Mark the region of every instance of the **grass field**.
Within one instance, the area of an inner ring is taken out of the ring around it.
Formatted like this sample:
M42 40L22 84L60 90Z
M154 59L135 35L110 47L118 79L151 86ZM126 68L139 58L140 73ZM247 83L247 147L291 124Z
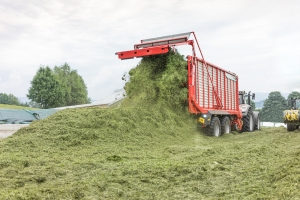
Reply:
M285 128L264 128L260 131L240 134L236 132L218 138L208 137L202 134L190 116L176 116L172 113L165 112L161 113L154 110L123 108L112 109L91 108L60 111L46 120L33 123L29 127L21 129L13 136L0 141L0 199L297 199L300 195L298 183L300 179L299 159L300 149L300 131L288 133ZM114 115L114 120L108 117ZM70 120L64 120L68 116ZM139 114L135 114L137 109Z
M13 105L4 104L0 104L0 109L20 109L33 110L37 108L26 107Z

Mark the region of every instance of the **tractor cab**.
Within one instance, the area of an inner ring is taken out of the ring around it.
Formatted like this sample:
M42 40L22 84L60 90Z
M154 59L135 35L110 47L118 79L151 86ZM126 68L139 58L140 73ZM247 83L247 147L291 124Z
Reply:
M298 98L292 98L287 101L287 105L289 108L293 110L298 110L296 109L300 110L300 97L296 97Z
M239 91L239 105L246 104L251 105L250 102L250 97L252 97L252 100L255 100L255 93L252 93L252 95L250 90L248 93L248 94L244 91Z

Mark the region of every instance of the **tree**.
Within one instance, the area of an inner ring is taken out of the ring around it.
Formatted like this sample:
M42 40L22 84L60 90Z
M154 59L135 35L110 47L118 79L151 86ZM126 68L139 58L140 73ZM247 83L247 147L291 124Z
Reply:
M288 100L290 100L292 98L300 98L300 92L294 91L288 95ZM297 100L296 103L296 108L299 108L300 106L300 100Z
M20 106L26 107L30 107L30 104L27 102L23 103L21 103Z
M88 93L87 88L84 82L84 81L80 75L78 75L77 70L71 70L70 66L66 63L65 64L59 67L55 66L54 69L54 73L57 74L64 89L64 101L66 106L82 104L91 102L90 101L88 97Z
M28 103L29 107L36 108L43 108L42 105L33 101L31 101Z
M4 104L15 105L21 105L21 104L18 98L16 97L12 94L8 94L8 95L4 93L0 93L0 104Z
M58 76L47 66L45 67L41 66L39 69L31 82L31 86L29 89L27 96L29 99L35 102L40 104L43 108L51 108L61 106L64 104L64 88L63 88Z
M266 100L265 99L264 105L261 111L261 120L265 122L283 122L283 111L287 109L286 100L281 94L279 91L273 91L275 92L271 92Z

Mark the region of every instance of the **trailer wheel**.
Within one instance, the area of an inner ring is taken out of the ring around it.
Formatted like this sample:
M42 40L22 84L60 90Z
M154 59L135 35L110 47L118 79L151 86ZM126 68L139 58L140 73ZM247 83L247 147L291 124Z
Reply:
M290 131L288 132L296 130L296 128L295 124L289 123L287 123L287 131Z
M242 118L243 124L242 128L242 132L252 132L254 129L254 120L253 113L251 109L249 109L247 115Z
M228 133L232 132L231 131L231 126L229 117L225 116L227 117L223 117L221 121L221 134Z
M221 125L220 121L218 117L213 117L209 126L207 126L205 130L206 130L206 134L210 136L220 137L222 135L221 130Z

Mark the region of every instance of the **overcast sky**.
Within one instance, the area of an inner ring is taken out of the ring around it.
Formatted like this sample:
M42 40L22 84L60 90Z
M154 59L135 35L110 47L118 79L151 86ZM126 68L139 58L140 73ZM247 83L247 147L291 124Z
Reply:
M142 39L194 31L200 44L204 56L207 61L238 75L240 90L256 92L266 92L279 91L283 93L300 90L300 0L262 0L258 1L248 0L150 0L108 0L104 1L96 0L53 0L49 1L39 0L0 0L0 93L12 94L18 97L26 97L32 79L41 65L50 67L59 66L66 62L81 75L87 85L89 96L94 100L103 99L115 90L123 87L122 75L138 64L139 59L123 60L118 59L114 52L129 50ZM186 55L191 53L191 49L187 47L179 47L179 52Z

